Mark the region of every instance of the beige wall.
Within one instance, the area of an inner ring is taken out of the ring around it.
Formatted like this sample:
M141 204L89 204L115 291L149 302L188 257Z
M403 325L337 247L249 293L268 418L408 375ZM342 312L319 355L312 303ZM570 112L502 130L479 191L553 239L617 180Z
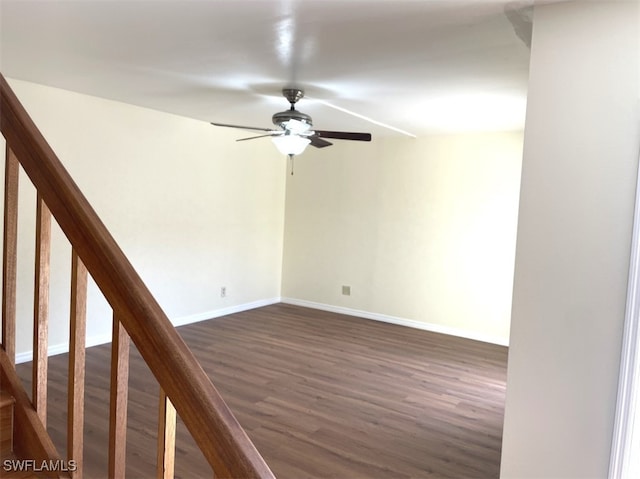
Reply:
M377 139L373 144L337 143L331 150L310 150L296 160L295 176L287 176L285 257L282 253L285 204L284 161L267 142L234 143L234 132L216 129L206 123L15 80L9 81L41 130L170 317L178 322L205 318L231 307L276 300L279 296L377 314L383 319L408 321L417 326L505 343L509 334L509 317L522 143L522 133L436 136L422 139ZM33 279L34 191L25 175L21 177L19 240L18 354L30 352ZM50 347L59 352L65 349L68 333L69 247L61 232L54 226L51 299ZM111 312L93 285L89 300L89 344L109 340ZM341 284L351 285L351 297L339 294ZM219 287L225 285L229 297L219 298Z
M310 149L296 160L294 176L285 175L284 161L269 142L234 143L235 131L214 128L206 123L11 79L12 87L170 317L180 323L275 300L281 296L321 307L336 307L382 319L507 344L509 333L509 320L522 141L522 133L436 136L422 139L377 138L372 144L338 142L329 150ZM21 186L18 353L30 351L33 266L34 192L25 176ZM54 228L51 346L62 351L67 340L69 248L60 231ZM109 340L110 311L94 286L90 298L89 343ZM285 176L286 180L286 257L282 254L285 210ZM342 284L352 286L351 297L341 295ZM228 298L220 298L219 287L227 286Z
M236 143L234 132L216 128L206 123L123 104L10 79L10 84L58 155L169 316L179 322L210 317L217 312L231 310L236 306L277 300L280 295L285 174L285 161L271 145L258 142ZM33 189L25 176L21 186L21 200L19 268L19 324L17 351L23 353L31 350L33 271ZM55 230L52 269L50 345L63 347L68 342L69 249L61 233ZM90 297L88 337L90 342L110 339L110 313L95 288ZM227 286L227 298L220 298L220 286Z
M626 292L640 136L639 19L638 2L575 2L539 8L535 10L520 204L501 476L505 478L607 478L615 408Z
M421 139L377 138L370 144L336 142L331 151L311 149L295 161L295 176L289 176L287 185L285 243L282 296L290 301L365 315L373 312L373 317L506 344L508 342L522 144L522 133L497 133L435 136ZM342 284L351 286L351 296L341 295Z

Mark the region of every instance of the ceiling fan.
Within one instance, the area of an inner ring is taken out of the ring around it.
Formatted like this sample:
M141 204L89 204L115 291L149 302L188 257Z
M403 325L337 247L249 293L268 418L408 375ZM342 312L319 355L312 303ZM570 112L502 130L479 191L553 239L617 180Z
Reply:
M304 91L296 88L284 88L281 93L290 102L290 109L276 113L272 117L272 122L277 128L268 128L252 127L219 123L212 123L214 126L227 127L266 132L265 134L239 139L235 141L243 141L266 137L270 137L280 152L290 157L301 154L309 144L317 148L323 148L333 144L325 139L332 139L366 141L371 141L371 133L344 132L321 130L314 130L311 117L295 109L295 105L304 95Z

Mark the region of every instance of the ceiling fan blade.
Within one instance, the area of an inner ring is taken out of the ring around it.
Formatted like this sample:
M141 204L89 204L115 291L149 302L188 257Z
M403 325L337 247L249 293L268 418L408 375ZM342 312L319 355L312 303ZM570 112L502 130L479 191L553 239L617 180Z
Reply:
M348 140L365 141L371 141L371 133L342 132L336 131L314 130L316 135L323 138L328 138Z
M211 124L215 126L226 127L242 129L248 130L263 131L273 131L273 129L269 128L254 127L237 125L218 123L211 122Z
M322 148L333 145L332 144L332 143L314 135L314 136L309 137L311 145L317 148Z
M272 133L261 135L249 137L238 139L235 141L244 141L249 140L266 137L270 137L278 135L281 132L275 131L272 132Z

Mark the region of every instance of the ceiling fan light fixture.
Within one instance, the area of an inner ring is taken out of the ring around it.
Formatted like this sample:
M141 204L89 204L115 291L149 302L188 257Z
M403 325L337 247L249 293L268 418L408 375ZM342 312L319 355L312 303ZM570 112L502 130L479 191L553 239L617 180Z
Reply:
M280 152L284 155L298 155L302 153L310 142L310 138L289 134L272 137L272 141Z
M304 133L310 130L312 125L305 121L295 119L291 119L283 123L282 126L284 130L289 131L295 134L300 133Z

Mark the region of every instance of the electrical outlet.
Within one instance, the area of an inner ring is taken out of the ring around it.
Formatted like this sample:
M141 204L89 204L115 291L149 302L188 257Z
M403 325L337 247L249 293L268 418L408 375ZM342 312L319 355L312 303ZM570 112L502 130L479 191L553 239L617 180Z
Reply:
M222 286L220 289L220 297L225 298L227 293L226 286Z
M342 288L342 295L350 296L351 292L351 287L347 285L343 285Z

